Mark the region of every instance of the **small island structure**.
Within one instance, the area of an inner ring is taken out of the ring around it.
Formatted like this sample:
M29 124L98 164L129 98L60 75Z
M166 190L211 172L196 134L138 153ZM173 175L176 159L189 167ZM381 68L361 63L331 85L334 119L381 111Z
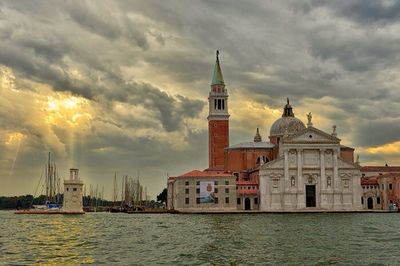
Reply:
M63 203L62 207L58 206L54 207L52 203L47 201L45 205L34 206L30 209L18 210L14 214L84 214L83 205L83 180L80 179L78 174L80 169L72 168L71 167L69 179L64 179L64 196Z
M60 211L64 214L84 214L83 207L83 200L82 202L83 194L83 181L79 177L78 173L80 169L72 168L70 170L70 178L64 181L64 195L63 206Z

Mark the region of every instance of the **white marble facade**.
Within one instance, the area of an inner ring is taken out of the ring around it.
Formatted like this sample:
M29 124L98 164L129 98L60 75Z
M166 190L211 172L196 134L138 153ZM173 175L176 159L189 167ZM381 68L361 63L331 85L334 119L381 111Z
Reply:
M359 167L355 164L344 160L340 158L340 139L317 129L310 126L291 136L287 136L283 138L281 147L282 151L282 156L261 166L260 173L260 211L285 211L308 210L348 211L361 210L361 188L360 179L361 175Z

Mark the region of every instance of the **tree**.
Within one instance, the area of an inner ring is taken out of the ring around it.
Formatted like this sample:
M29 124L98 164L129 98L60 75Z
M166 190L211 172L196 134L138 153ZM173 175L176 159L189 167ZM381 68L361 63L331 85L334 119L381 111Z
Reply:
M165 203L167 200L167 188L164 188L162 192L157 196L157 201L163 203Z

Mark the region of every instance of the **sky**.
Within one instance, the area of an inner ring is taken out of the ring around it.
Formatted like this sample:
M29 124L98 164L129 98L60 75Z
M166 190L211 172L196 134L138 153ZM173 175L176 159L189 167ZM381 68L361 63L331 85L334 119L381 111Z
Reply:
M314 126L330 133L334 124L343 144L355 148L362 165L400 165L400 1L355 0L329 1L308 0L256 1L82 1L3 1L0 6L0 195L33 194L42 174L48 151L52 153L61 177L66 178L70 167L80 168L80 175L87 185L104 187L105 198L111 198L114 174L120 179L125 175L139 177L153 199L166 185L166 177L208 167L207 113L208 97L216 50L220 50L220 62L229 96L230 144L252 140L258 126L264 141L268 139L270 125L281 115L288 96L295 115L305 123L306 113L312 112Z

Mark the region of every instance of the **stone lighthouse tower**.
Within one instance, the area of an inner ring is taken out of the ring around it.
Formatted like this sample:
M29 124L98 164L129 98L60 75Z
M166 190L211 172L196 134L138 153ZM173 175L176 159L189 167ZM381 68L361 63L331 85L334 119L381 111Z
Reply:
M216 60L211 85L211 90L209 94L209 112L208 121L209 143L209 169L219 170L223 170L224 166L224 148L229 147L229 123L228 102L228 94L224 82L219 60L219 52L217 49L216 56Z
M83 181L79 179L78 175L79 169L72 168L70 171L70 177L68 180L64 180L64 198L62 211L66 213L75 213L77 214L84 213L83 208Z

